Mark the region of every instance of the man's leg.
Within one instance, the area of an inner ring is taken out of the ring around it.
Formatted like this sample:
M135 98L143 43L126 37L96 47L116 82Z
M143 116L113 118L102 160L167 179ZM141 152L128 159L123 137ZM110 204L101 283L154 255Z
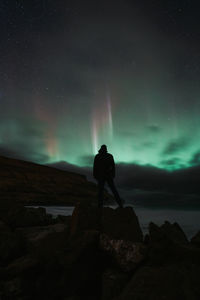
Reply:
M105 181L104 179L100 179L99 181L98 179L98 207L101 208L103 207L103 196Z
M119 207L123 207L121 198L120 197L116 188L114 184L114 182L112 178L108 178L110 179L107 179L107 182L111 190L112 191L116 201L119 206Z

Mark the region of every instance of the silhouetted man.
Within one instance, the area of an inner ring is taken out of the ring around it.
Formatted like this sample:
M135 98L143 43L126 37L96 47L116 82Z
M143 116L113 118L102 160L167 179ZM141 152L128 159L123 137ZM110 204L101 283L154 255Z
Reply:
M122 201L115 187L113 179L114 179L115 175L115 165L114 160L112 155L107 152L107 146L103 144L98 152L100 152L95 156L93 168L93 174L94 178L98 181L98 207L103 207L103 194L105 182L107 182L115 197L115 199L119 206L122 207Z

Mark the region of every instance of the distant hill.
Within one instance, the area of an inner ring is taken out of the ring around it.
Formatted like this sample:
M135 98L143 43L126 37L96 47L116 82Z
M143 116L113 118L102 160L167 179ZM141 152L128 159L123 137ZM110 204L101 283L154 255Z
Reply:
M21 203L25 205L73 205L80 201L86 200L96 201L97 189L94 183L87 181L86 176L72 172L60 170L46 166L41 165L30 162L0 156L0 200L8 200Z

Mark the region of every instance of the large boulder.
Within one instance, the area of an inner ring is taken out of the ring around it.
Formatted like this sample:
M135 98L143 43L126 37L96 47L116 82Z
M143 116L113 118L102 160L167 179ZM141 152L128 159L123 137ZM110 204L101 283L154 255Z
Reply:
M113 209L108 207L104 207L106 208L103 208L102 217L102 233L104 233L110 237L112 239L121 240L125 240L135 242L142 242L143 240L143 236L141 228L137 217L132 207L129 207Z
M151 263L155 265L167 265L170 263L191 263L200 264L200 253L198 248L194 247L189 243L182 230L177 224L170 224L169 222L165 222L165 224L159 227L153 223L150 223L149 228L149 238L148 253L148 257Z
M80 202L76 205L72 215L70 228L70 232L71 236L78 235L82 233L86 230L96 230L100 231L101 229L101 210L99 210L96 206L92 206L90 202L87 201L83 202L84 201Z
M129 280L129 274L126 273L119 270L115 268L107 268L103 271L102 276L102 300L108 300L112 299L120 294L123 289L126 285L128 280Z
M13 232L7 227L3 224L1 222L0 237L1 235L0 244L0 265L4 265L3 266L7 264L13 260L24 255L26 253L27 249L27 243L25 238L19 233Z
M51 224L55 222L51 215L46 213L46 209L42 207L35 208L31 207L25 207L22 205L17 205L10 209L5 219L6 222L13 228L19 227L23 227L38 226Z
M168 300L175 300L179 299L192 300L198 300L200 296L200 268L195 266L186 267L179 265L171 265L162 267L145 266L141 268L137 271L124 289L119 297L113 298L116 300L159 300L163 299Z
M196 235L191 238L191 244L200 248L200 231L198 231Z
M155 224L151 222L149 225L149 229L150 241L152 242L156 242L165 239L167 239L176 243L184 244L188 244L188 240L185 234L182 229L177 222L172 224L170 222L166 221L164 221L166 222L162 225L160 227Z
M135 243L131 241L123 240L110 239L106 234L102 234L100 238L100 248L109 255L111 260L122 270L125 272L128 272L133 270L145 259L146 255L146 250L145 246L141 243Z
M58 224L54 224L46 226L35 226L31 227L17 228L16 232L17 232L24 236L30 243L38 245L37 244L39 243L44 239L50 235L54 233L60 233L67 232L68 226L63 223L56 223ZM67 238L67 233L66 236Z
M3 296L7 299L69 299L99 299L101 292L101 264L100 253L98 249L99 241L99 235L98 231L85 231L83 234L69 240L65 238L65 233L62 229L63 224L58 224L51 228L52 233L45 234L33 235L30 231L29 236L29 240L31 239L35 247L26 256L16 259L8 264L4 271L3 279L0 285Z

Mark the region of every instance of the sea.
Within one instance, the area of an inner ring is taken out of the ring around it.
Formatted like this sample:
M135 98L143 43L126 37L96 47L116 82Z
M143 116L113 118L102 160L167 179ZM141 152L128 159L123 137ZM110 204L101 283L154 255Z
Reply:
M200 230L200 209L192 209L162 208L158 208L144 207L144 206L128 204L124 206L132 206L139 220L142 230L144 234L148 233L149 222L152 222L158 225L162 225L165 221L169 221L171 223L177 222L181 227L185 233L189 240ZM74 207L64 206L40 206L45 208L47 213L52 214L54 218L58 215L63 215L68 216L73 214ZM118 206L112 205L109 207L115 208ZM38 207L37 205L33 207Z

